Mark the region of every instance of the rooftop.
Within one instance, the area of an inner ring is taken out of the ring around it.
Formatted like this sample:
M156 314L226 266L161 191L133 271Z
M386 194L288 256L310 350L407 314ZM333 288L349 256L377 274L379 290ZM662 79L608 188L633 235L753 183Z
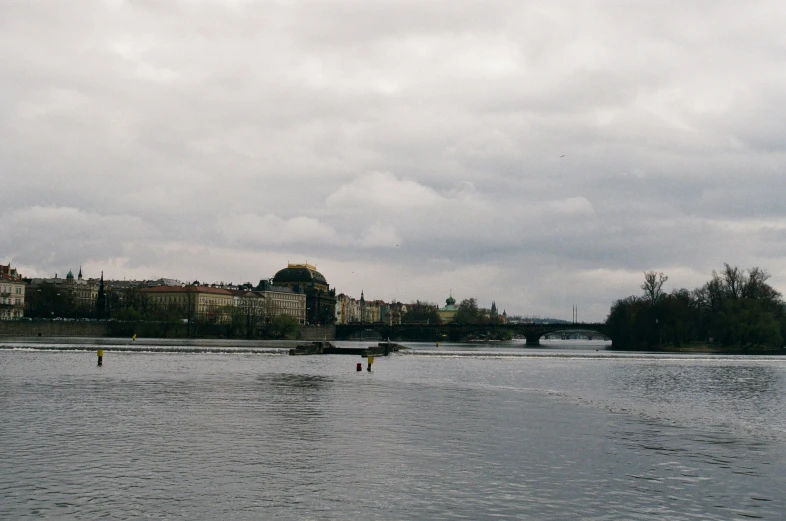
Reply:
M233 292L226 289L207 286L162 286L149 287L140 289L140 292L151 293L181 293L185 292L192 293L206 293L220 295L232 296Z

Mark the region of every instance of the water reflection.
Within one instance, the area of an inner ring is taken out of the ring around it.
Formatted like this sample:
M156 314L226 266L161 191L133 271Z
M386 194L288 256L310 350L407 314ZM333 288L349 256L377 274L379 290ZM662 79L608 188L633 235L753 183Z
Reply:
M320 391L325 389L332 381L332 379L321 375L281 373L283 374L264 374L257 377L257 381L273 388L283 387L284 389L288 389L304 391Z
M688 419L705 424L747 431L762 428L772 433L784 432L785 422L780 412L784 410L784 392L786 388L783 369L779 366L762 363L744 363L725 361L701 361L690 363L660 362L653 361L644 363L610 364L606 373L606 383L619 397L630 397L633 406L654 418Z
M304 374L273 373L258 375L250 398L256 401L258 414L264 419L266 430L271 436L287 439L313 440L330 435L331 429L325 413L330 409L329 399L332 380L326 376Z

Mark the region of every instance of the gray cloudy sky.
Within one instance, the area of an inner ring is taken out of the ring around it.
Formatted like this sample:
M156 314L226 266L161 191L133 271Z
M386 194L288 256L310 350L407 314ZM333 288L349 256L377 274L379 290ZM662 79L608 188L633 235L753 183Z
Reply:
M86 276L141 278L173 277L183 280L256 282L292 262L313 262L340 293L407 302L416 298L443 303L451 288L456 299L475 297L486 308L494 301L509 313L569 318L575 303L583 320L604 320L614 299L638 293L645 269L669 274L668 288L699 286L724 264L768 269L774 287L786 292L786 11L781 0L610 1L248 0L0 0L0 262L16 265L25 276L49 276L82 266Z

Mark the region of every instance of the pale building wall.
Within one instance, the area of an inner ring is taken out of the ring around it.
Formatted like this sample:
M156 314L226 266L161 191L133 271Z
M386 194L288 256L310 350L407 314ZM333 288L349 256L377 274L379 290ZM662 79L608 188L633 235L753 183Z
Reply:
M21 279L3 274L0 277L0 319L12 319L24 317L25 296L26 284Z

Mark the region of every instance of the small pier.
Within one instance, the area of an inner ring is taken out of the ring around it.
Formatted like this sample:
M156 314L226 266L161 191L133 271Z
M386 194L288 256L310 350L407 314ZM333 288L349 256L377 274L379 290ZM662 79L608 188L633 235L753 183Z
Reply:
M395 352L406 348L398 344L391 342L380 342L376 346L362 347L352 347L348 348L338 347L327 341L316 341L305 344L301 344L290 350L289 354L293 356L304 355L318 355L329 354L363 356L388 356L391 352Z

